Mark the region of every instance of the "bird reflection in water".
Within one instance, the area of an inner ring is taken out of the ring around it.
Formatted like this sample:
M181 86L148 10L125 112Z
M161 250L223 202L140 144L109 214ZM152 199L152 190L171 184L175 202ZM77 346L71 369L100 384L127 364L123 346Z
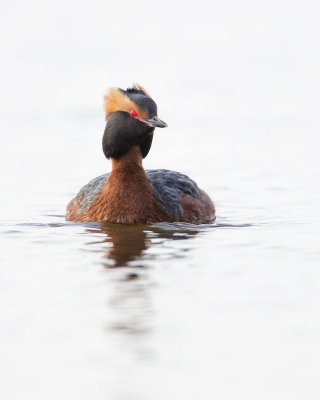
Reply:
M158 258L165 257L170 255L172 258L183 257L188 249L188 245L175 248L169 246L171 240L184 240L193 238L201 231L197 226L189 224L166 224L144 225L129 225L107 224L101 224L97 227L93 228L88 228L87 232L91 234L99 234L103 235L102 240L98 242L91 242L87 244L109 244L104 255L104 266L108 267L147 266L146 262ZM167 248L162 247L160 252L160 246L164 244L168 244ZM147 255L146 250L149 250Z
M154 318L153 308L154 296L154 287L157 283L157 275L149 267L174 259L185 257L190 247L184 241L194 238L202 229L194 225L184 224L129 225L100 224L87 228L87 233L96 237L101 235L102 240L86 243L91 247L97 247L102 251L103 265L110 273L107 282L108 310L106 314L108 331L112 330L122 334L130 342L134 352L150 357L150 349L146 348L145 338L152 329ZM137 342L137 336L142 340ZM134 335L134 341L130 340ZM179 245L175 244L179 240Z

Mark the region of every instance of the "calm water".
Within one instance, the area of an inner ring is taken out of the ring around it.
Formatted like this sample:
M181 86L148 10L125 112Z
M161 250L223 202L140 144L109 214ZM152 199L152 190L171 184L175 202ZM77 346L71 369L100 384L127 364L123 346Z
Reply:
M0 148L1 192L0 223L0 339L1 399L180 400L244 399L249 400L319 399L320 343L320 185L319 54L319 26L315 1L306 1L303 8L292 1L205 2L188 5L163 2L151 22L148 2L112 5L94 0L89 8L78 3L16 2L4 6L0 29L7 41L2 43L0 128L2 144ZM213 225L163 224L130 227L104 224L65 223L64 208L82 185L111 168L100 150L104 123L101 107L103 92L109 85L129 85L134 79L145 85L158 103L160 116L170 127L156 131L153 147L145 162L145 168L168 168L188 174L214 199L218 219ZM144 24L136 24L134 35L129 27L135 14Z

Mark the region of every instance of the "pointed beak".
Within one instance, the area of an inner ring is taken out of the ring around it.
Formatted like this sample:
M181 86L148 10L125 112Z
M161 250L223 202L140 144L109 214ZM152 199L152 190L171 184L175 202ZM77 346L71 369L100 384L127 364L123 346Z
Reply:
M145 121L149 126L163 128L168 126L167 124L156 116L153 117Z

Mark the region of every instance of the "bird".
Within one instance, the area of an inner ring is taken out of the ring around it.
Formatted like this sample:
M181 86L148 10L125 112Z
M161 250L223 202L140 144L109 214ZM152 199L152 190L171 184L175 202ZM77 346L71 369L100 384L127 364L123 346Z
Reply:
M106 123L102 141L102 147L105 157L112 160L111 172L97 177L82 187L78 193L67 205L66 220L81 222L104 222L129 225L136 224L150 224L164 222L177 222L195 224L208 224L215 221L215 207L209 196L193 180L183 173L165 169L144 170L142 163L143 159L147 156L151 148L155 128L164 128L168 125L157 116L157 104L140 84L135 84L126 90L119 88L110 88L104 98L104 107Z

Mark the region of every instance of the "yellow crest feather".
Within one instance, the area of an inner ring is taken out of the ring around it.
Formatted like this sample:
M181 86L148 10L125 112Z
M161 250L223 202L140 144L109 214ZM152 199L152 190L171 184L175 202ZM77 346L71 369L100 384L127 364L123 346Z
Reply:
M106 119L113 113L117 111L122 111L130 113L131 110L135 110L141 119L148 119L148 114L147 110L143 110L128 97L125 92L118 88L111 88L107 93L104 98L104 108ZM144 88L138 84L134 84L132 89L137 90L142 92L146 95L148 95Z
M104 98L104 108L106 117L109 117L113 112L117 111L121 111L130 112L131 110L136 108L136 106L122 91L117 88L111 88L107 93Z

